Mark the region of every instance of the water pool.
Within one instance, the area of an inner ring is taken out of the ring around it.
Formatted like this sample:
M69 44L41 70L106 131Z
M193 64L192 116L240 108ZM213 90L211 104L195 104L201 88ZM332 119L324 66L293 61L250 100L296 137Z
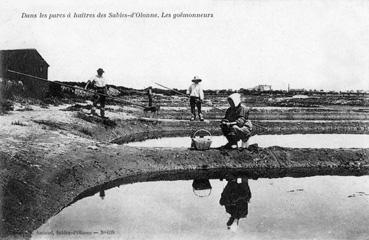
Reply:
M289 135L257 135L250 138L249 142L250 144L257 143L262 147L276 146L299 148L369 148L369 135L349 134L293 134ZM136 142L128 143L129 146L144 147L183 147L188 148L191 144L191 137L167 137L169 138L152 139L140 142ZM226 137L221 136L213 136L212 139L213 142L211 147L218 147L227 143Z
M313 177L293 178L290 177L270 179L262 178L255 180L244 178L238 178L238 183L233 176L229 180L210 179L211 189L193 190L193 180L162 181L128 184L106 190L101 189L100 193L81 199L51 218L39 228L33 232L32 239L167 239L349 239L368 239L369 233L369 176L356 177L352 176L317 176ZM235 208L242 212L239 219L237 229L233 224L229 230L226 224L231 215L226 212L225 206L220 204L220 199L226 195L225 191L229 199L241 199L233 202L229 200L228 208ZM206 192L210 196L200 197L196 196L200 192Z

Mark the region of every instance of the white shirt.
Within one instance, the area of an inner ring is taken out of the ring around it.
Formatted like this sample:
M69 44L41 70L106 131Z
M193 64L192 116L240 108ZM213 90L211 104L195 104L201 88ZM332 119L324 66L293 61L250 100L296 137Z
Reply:
M198 83L193 83L193 85L192 83L187 91L188 92L186 93L191 95L189 96L198 97L202 100L204 99L204 95L203 90L200 84Z
M105 87L106 85L106 81L104 77L102 75L101 77L97 75L92 77L88 80L90 81L96 84L94 85L97 87Z

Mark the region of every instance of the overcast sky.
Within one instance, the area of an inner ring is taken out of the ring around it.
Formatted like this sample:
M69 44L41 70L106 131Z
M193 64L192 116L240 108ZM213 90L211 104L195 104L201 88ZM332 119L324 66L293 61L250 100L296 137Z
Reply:
M133 1L91 0L87 1L71 0L56 1L40 0L26 1L2 0L0 4L2 11L0 28L1 32L0 49L29 48L36 48L50 65L49 72L49 79L68 81L85 81L96 73L96 68L103 67L109 83L128 87L143 88L152 85L155 81L173 88L186 88L196 74L203 79L203 86L207 89L249 88L261 84L269 84L274 89L286 89L289 82L291 88L324 89L328 90L369 89L369 1L271 0L203 0L185 1L181 0ZM115 12L174 13L212 13L214 18L126 18L82 19L70 18L56 19L22 18L22 13L89 13L99 13Z

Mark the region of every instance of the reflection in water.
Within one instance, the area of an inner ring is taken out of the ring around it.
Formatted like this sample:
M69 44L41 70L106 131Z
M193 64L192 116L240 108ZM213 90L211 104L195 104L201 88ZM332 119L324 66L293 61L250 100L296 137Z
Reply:
M99 191L99 195L102 200L105 198L105 191L106 190L102 189Z
M58 235L58 231L63 232L83 231L94 234L86 236L72 236L79 239L237 239L367 239L369 232L367 225L369 221L369 197L365 193L369 192L369 176L358 177L350 176L320 176L300 178L293 178L289 177L272 179L262 178L251 180L249 175L228 175L208 179L205 175L189 180L148 182L123 185L119 188L103 189L96 190L95 195L81 199L63 210L57 215L51 218L42 226L33 232L32 239L44 239L42 233L54 233L53 239L66 239L66 235ZM193 191L208 191L212 192L206 197L197 197ZM251 197L252 188L252 204L248 209ZM108 231L114 235L102 235ZM105 196L104 201L100 201L101 196ZM228 181L218 181L223 178Z
M225 207L226 212L231 215L228 220L226 224L229 230L236 231L238 227L239 221L242 218L246 218L248 213L248 204L251 198L251 193L250 188L248 182L248 178L244 177L240 178L240 182L238 184L238 179L232 175L228 175L227 179L227 183L223 190L219 203ZM209 197L212 189L209 179L194 179L192 184L193 190L195 195L199 197Z
M248 178L242 178L240 183L237 182L237 178L233 178L229 179L227 184L224 189L221 195L220 202L219 200L220 205L225 206L226 212L231 215L227 223L227 228L233 230L237 230L240 218L246 218L248 211L248 204L251 198L251 193L248 182Z
M199 197L206 197L210 196L212 187L211 186L209 179L194 179L192 185L194 194Z

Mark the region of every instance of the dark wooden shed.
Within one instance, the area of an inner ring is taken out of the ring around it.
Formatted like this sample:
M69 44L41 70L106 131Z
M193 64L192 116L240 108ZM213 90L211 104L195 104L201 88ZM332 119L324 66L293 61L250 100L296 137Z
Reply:
M11 70L35 76L46 79L48 78L48 69L49 65L39 53L36 49L14 49L12 50L0 50L0 76L1 78L13 81L22 81L27 95L35 97L41 98L45 97L49 90L49 85L47 82L9 72L7 70Z

